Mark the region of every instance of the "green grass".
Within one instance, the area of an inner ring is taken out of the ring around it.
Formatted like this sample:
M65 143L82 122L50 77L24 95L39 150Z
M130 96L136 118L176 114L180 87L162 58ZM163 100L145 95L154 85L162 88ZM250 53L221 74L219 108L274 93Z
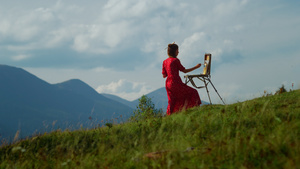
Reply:
M300 91L298 90L277 95L259 98L239 103L228 105L218 105L197 107L174 115L160 118L153 118L142 121L122 124L88 130L68 131L57 131L28 139L10 145L4 146L0 149L0 168L231 168L235 169L260 168L296 168L300 166Z

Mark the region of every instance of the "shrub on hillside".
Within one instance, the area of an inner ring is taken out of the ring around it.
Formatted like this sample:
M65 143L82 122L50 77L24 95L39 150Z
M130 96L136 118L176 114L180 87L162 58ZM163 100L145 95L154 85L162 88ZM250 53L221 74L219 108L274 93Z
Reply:
M163 113L162 109L156 109L155 106L150 98L144 95L139 99L139 104L136 108L133 113L134 113L132 117L131 116L130 121L137 121L144 120L148 118L155 117L160 117L164 114Z

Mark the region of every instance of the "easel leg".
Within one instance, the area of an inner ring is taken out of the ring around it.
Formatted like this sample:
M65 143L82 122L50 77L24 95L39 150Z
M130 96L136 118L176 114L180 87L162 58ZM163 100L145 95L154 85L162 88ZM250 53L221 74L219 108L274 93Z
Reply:
M211 84L218 95L222 101L225 106L225 103L219 94L217 90L214 86L210 79L207 79Z
M205 80L204 78L203 81L205 85L206 89L209 99L211 106L212 104L211 99L209 93L209 92L206 81Z

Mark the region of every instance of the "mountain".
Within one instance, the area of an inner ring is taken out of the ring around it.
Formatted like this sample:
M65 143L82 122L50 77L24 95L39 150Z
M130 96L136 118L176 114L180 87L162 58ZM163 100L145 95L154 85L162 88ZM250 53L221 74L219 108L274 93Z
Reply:
M96 109L104 115L111 114L115 113L116 115L114 117L122 115L124 117L128 117L133 110L128 106L112 99L107 98L100 94L91 87L85 83L78 79L74 79L61 83L55 84L58 88L67 90L71 92L76 93L90 99L95 101L95 104L93 108L95 112ZM111 119L111 116L107 116L106 119Z
M89 86L80 80L71 80L57 84L50 84L22 69L5 65L0 65L0 139L10 137L11 139L18 130L23 138L36 132L48 131L57 128L65 129L66 128L76 129L80 127L91 127L92 123L97 124L101 121L107 121L118 118L122 115L124 119L132 113L133 109L128 106L107 98L99 94Z
M130 107L134 109L136 108L136 103L131 101L129 101L120 97L119 97L115 95L105 93L101 93L102 96L103 94L103 96L108 98L112 100L114 100Z
M78 79L73 79L60 83L54 85L61 89L65 89L71 92L75 92L76 93L84 96L90 98L98 100L107 100L106 97L105 97L101 95L97 92L91 87L82 81Z

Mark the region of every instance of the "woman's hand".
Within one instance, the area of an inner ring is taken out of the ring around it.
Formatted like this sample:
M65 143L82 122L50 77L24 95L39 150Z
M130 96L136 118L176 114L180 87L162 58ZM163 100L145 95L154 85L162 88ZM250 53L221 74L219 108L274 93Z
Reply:
M201 65L201 63L200 63L196 65L195 68L199 68Z

